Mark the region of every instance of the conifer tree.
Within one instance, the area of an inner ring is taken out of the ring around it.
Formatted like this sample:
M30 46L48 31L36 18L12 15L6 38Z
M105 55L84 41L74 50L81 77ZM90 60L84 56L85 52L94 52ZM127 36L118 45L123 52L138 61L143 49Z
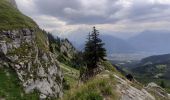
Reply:
M86 43L85 48L84 55L84 59L86 62L88 70L94 69L94 68L98 67L97 65L99 64L97 63L101 61L99 60L106 60L104 59L106 55L106 51L104 47L103 48L104 44L100 38L99 39L99 34L98 29L97 31L95 27L93 27L93 29L92 33L89 33L88 40Z

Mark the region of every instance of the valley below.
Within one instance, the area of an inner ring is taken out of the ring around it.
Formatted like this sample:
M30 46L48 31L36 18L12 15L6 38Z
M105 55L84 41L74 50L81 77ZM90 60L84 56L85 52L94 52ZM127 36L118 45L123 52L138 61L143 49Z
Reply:
M170 56L169 54L155 55L157 54L143 55L141 56L140 54L127 54L123 55L124 54L118 55L118 57L114 56L116 58L110 59L110 62L114 65L116 65L116 67L121 73L125 75L130 74L132 74L135 79L140 82L146 85L151 82L154 82L166 89L169 93L170 91L170 79L169 75L170 71L169 72L170 66ZM124 55L126 58L125 60ZM131 55L129 56L127 55ZM122 58L124 59L121 59Z

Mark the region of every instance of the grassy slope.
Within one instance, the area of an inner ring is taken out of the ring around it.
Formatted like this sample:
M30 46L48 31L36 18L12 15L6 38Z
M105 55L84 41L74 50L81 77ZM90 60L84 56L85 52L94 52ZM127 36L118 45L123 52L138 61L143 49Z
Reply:
M36 23L30 18L21 13L18 9L14 8L8 1L9 0L0 0L0 31L3 30L21 29L22 28L36 28L38 27ZM48 51L47 43L44 43L48 40L47 39L46 33L45 33L39 29L38 29L35 34L36 34L36 40L38 47L44 50L44 51Z
M70 86L72 89L75 85L76 84L77 84L79 77L79 71L62 63L60 63L61 68L64 74L64 78L65 78L67 82ZM67 91L66 90L66 92L67 92Z
M47 34L46 32L41 30L42 29L37 29L36 34L35 32L36 38L36 40L35 38L37 46L42 50L46 52L50 51L49 50L48 43L47 44L48 39Z
M48 51L48 46L46 42L47 41L47 37L45 32L39 29L38 28L37 24L30 18L24 15L18 10L11 5L7 0L0 0L0 31L4 30L8 30L26 28L36 28L36 34L35 32L36 37L36 41L35 39L37 45L41 50L49 52ZM2 67L0 65L0 100L4 98L7 100L38 100L39 97L38 97L37 93L25 94L23 88L21 84L19 84L20 82L14 70L10 69L12 68ZM18 49L21 51L25 51L25 48L22 47ZM26 53L29 52L28 50ZM24 52L19 52L22 53ZM17 54L19 53L14 53Z
M61 64L63 72L64 72L65 78L67 81L71 86L70 90L65 91L65 92L63 100L103 100L103 98L118 100L120 94L116 93L116 85L115 85L117 81L114 79L113 72L121 77L122 77L120 73L108 62L102 62L103 66L105 66L107 70L110 70L110 72L105 71L101 73L97 76L91 79L88 82L84 83L79 83L78 81L79 71L75 69L70 67L63 64Z
M67 100L103 100L105 98L111 98L115 100L117 100L118 96L116 92L115 93L116 84L115 86L116 81L113 78L109 77L106 78L102 77L95 77L95 78L90 80L86 83L79 86L80 87L75 87L71 89L65 97L64 99Z
M37 26L35 22L31 19L28 17L24 15L10 4L7 0L0 0L0 30L13 29L20 28L31 27L29 28Z
M35 93L29 94L25 94L23 90L23 86L22 88L18 81L20 80L17 77L16 73L12 69L5 67L4 68L0 66L0 100L4 98L7 100L38 100L38 95Z
M64 73L66 73L71 72L69 73L76 72L73 74L67 74L64 76L68 78L65 79L71 84L71 88L65 92L64 97L62 100L104 100L102 99L111 100L119 100L121 95L117 90L116 92L116 85L121 83L116 79L114 75L116 75L120 77L125 80L127 79L119 72L108 62L102 62L102 65L106 67L104 68L107 69L95 77L90 79L90 80L85 83L78 83L78 76L76 79L74 75L75 73L79 71L74 69L67 66L62 66ZM137 82L129 82L129 86L130 85L140 90L142 90L144 86L144 85L136 81ZM156 100L165 100L160 97L158 97L155 91L147 91L157 98ZM72 77L73 75L74 77Z

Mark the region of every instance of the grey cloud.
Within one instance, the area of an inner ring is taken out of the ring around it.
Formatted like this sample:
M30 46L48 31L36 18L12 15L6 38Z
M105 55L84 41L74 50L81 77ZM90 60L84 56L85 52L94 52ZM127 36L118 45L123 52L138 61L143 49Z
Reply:
M170 14L169 9L170 11L170 5L166 4L156 4L146 3L140 4L134 3L129 12L129 16L126 17L132 21L139 22L143 21L141 22L146 22L150 21L150 22L154 21L158 21L167 20L167 17L169 21L170 19Z
M65 21L69 24L100 24L114 22L118 20L116 19L109 19L108 17L113 14L117 12L120 8L116 5L113 4L117 1L115 0L105 0L108 1L104 4L102 5L106 8L103 9L99 7L93 7L90 9L85 8L80 0L47 0L36 0L34 1L37 6L37 7L41 14L45 14L59 18L61 20ZM96 2L100 2L97 0L96 0ZM98 8L100 9L95 9Z
M68 20L68 16L65 12L64 10L67 8L76 9L80 9L81 5L80 7L80 4L78 0L36 0L34 1L37 7L37 8L40 12L42 14L53 16L63 20ZM74 16L73 14L72 16Z
M141 3L135 2L132 3L132 7L131 5L130 8L125 8L121 5L116 3L120 0L104 0L106 1L105 3L100 6L102 6L101 8L96 6L95 8L95 6L90 9L86 8L81 1L82 0L36 0L34 1L37 7L41 14L47 14L47 15L56 17L61 20L66 22L68 24L99 24L112 23L123 20L139 21L158 20L163 20L163 17L165 17L169 16L170 13L167 14L167 12L164 13L165 10L170 9L170 5L160 4L153 4L146 2ZM122 16L118 17L116 17L115 13L119 13L122 14ZM123 15L124 14L123 10L125 10L125 13L129 13L127 15ZM97 0L96 0L96 2L101 2Z

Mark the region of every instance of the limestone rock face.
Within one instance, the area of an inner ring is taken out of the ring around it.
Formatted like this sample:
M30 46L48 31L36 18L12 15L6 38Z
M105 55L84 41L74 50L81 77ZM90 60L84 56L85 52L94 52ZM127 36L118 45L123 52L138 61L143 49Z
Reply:
M119 83L117 85L117 89L120 94L121 98L120 100L170 100L169 95L166 91L156 84L154 83L149 83L148 86L144 87L137 88L130 84L130 82L124 79L123 79L116 75L114 75L116 79L117 79Z
M7 46L5 41L1 41L0 44L1 48L0 49L1 53L2 51L5 55L7 52Z
M42 99L54 97L61 97L63 93L62 90L62 84L63 76L61 72L60 67L58 64L58 62L53 54L47 50L48 51L43 50L38 46L37 42L36 33L37 33L39 29L20 29L22 30L2 31L0 33L0 64L4 65L3 64L11 66L16 72L20 80L20 81L24 88L26 93L29 93L34 91L35 90L39 92L40 94L40 99ZM48 39L44 41L48 44Z
M117 84L117 89L120 93L121 95L121 99L119 100L156 100L154 96L152 96L149 92L144 89L141 89L141 90L134 87L129 84L128 81L125 80L121 78L116 75L115 76L119 82L119 84Z
M150 91L155 94L155 96L160 98L162 100L170 100L169 94L163 89L155 83L152 82L148 84L146 88L149 92Z
M74 55L75 54L78 52L76 50L71 43L66 39L64 39L61 41L61 45L60 49L61 53L67 54L66 55L70 58L72 58Z

